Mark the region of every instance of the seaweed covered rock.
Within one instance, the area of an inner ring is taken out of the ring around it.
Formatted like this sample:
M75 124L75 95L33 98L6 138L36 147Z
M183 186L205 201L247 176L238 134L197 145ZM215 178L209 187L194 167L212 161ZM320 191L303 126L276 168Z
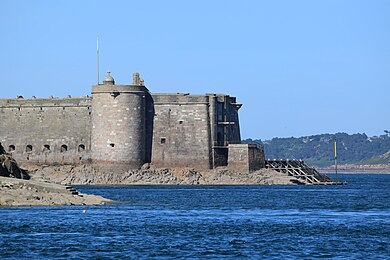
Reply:
M0 176L7 177L23 179L29 179L29 176L26 171L25 171L18 166L16 161L12 158L11 154L7 153L4 148L0 142Z

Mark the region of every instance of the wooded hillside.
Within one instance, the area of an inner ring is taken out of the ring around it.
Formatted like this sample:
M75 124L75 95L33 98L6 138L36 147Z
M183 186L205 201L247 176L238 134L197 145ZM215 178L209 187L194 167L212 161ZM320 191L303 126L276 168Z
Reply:
M271 140L257 140L247 139L242 141L245 143L256 143L264 146L265 154L266 159L301 159L310 165L317 167L325 167L334 164L333 147L333 140L337 139L337 155L339 164L390 164L390 134L386 130L384 135L369 137L365 134L354 134L350 135L345 133L315 135L295 138L296 137L286 138L274 138Z

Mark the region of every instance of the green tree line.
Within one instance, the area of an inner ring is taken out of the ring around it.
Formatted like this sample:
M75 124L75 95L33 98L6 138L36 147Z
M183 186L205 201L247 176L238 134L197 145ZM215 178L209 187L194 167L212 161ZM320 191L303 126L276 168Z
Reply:
M249 139L243 140L243 143L255 143L263 146L266 159L301 159L310 165L317 167L325 167L334 164L333 142L336 140L337 146L337 158L339 164L371 164L390 163L390 132L386 130L384 135L368 137L366 134L348 134L344 133L328 134L323 134L301 137L279 138L274 138L271 140Z

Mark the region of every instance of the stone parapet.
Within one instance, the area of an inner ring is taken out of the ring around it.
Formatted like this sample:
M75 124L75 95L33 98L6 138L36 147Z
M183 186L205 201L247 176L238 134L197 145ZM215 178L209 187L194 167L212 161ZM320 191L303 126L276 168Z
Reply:
M92 94L101 93L110 93L114 92L125 93L131 92L129 93L140 92L145 92L149 90L144 86L130 85L96 85L92 87Z

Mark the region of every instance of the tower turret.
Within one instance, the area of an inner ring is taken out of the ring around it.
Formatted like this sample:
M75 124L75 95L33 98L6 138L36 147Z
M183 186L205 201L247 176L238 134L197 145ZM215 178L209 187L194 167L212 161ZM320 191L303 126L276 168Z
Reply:
M107 75L105 77L103 81L103 85L115 85L115 81L113 77L110 75L110 71L107 71Z
M140 84L126 85L116 85L114 80L109 72L105 77L102 85L96 85L92 87L92 125L91 148L92 152L91 156L93 163L104 163L108 162L125 164L131 167L140 167L145 161L145 155L146 151L145 142L145 131L146 127L145 122L146 104L146 100L149 95L148 89L144 86Z

